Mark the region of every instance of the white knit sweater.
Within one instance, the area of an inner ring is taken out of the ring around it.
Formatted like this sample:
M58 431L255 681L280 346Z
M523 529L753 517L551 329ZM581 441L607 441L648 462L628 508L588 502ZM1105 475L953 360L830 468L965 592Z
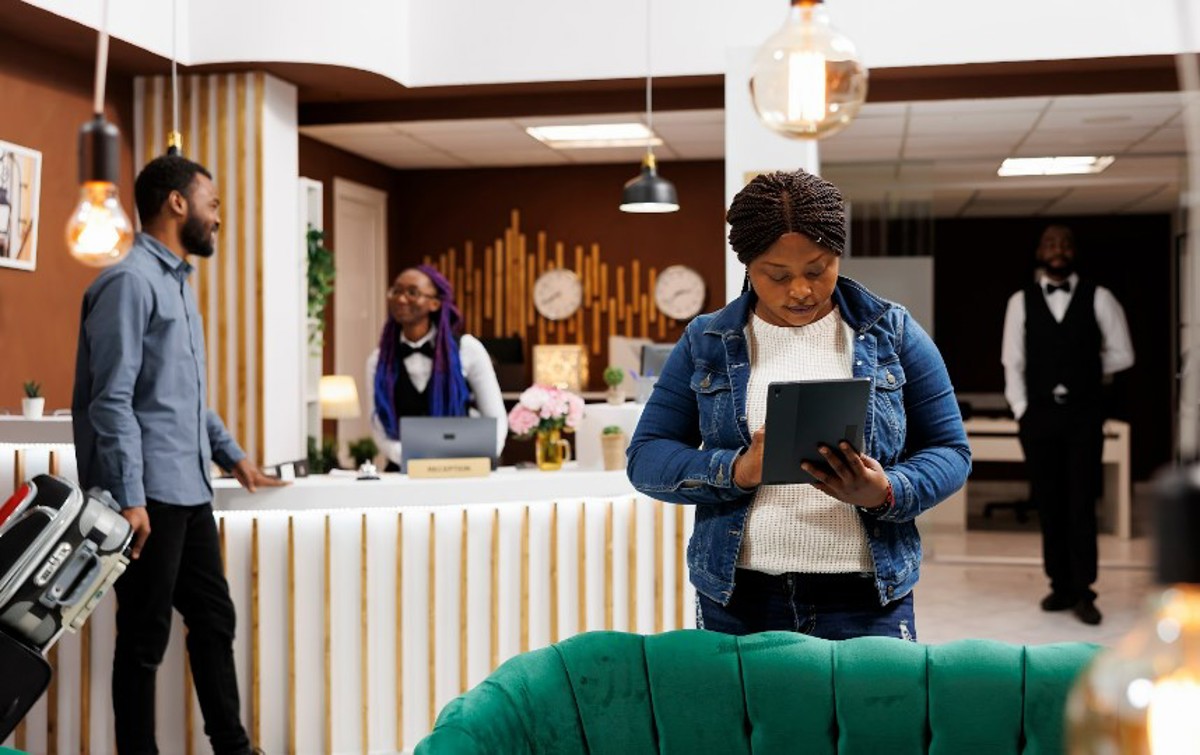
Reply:
M791 572L812 573L870 573L874 571L865 530L854 507L822 493L810 485L763 485L755 492L737 565L768 574ZM836 307L830 314L804 327L777 327L752 314L746 328L751 367L747 390L747 419L751 433L765 424L768 385L774 381L851 378L852 342Z

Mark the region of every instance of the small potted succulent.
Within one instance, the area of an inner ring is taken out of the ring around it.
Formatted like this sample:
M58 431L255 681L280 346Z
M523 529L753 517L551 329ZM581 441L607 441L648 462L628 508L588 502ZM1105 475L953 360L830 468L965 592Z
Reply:
M621 368L614 365L610 365L604 370L603 375L604 381L608 387L606 399L609 404L620 405L625 403L625 394L624 390L620 388L625 376L625 371Z
M626 467L626 437L620 425L608 425L603 428L601 437L603 465L605 470L620 470Z
M22 408L23 416L28 419L37 419L43 416L44 408L44 398L41 393L41 388L40 383L31 380L23 383L24 397L22 400Z

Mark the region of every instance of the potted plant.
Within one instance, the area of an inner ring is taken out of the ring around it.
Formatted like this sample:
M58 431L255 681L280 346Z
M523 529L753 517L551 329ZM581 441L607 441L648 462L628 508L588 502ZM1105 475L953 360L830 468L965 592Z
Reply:
M617 425L608 425L603 428L601 437L603 465L605 470L617 470L624 469L626 465L625 451L626 447L626 437L621 427Z
M365 462L372 462L379 451L378 447L371 436L365 436L349 443L348 448L350 454L354 461L355 469L361 468Z
M323 342L323 331L325 320L325 310L328 298L332 292L335 275L334 256L333 252L323 245L324 232L310 225L307 232L307 314L309 326L309 345L318 346Z
M619 367L614 365L610 365L603 371L603 378L608 388L606 399L609 404L619 405L625 403L625 392L620 388L625 376L625 371Z
M23 383L23 388L25 396L22 400L22 408L23 416L28 419L35 419L39 418L43 415L44 407L44 398L41 394L41 388L40 383L31 380Z

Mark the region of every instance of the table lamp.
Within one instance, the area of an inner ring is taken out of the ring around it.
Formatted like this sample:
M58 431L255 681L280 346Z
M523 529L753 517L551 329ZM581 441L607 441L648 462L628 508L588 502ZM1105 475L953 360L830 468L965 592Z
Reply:
M1074 686L1068 702L1068 752L1074 755L1088 753L1124 753L1152 755L1195 753L1200 742L1200 464L1174 470L1159 480L1155 504L1156 576L1163 589L1153 599L1145 614L1125 636L1096 658Z
M325 375L320 378L318 394L322 419L338 420L359 418L361 412L355 378L348 375ZM336 443L335 448L341 443Z

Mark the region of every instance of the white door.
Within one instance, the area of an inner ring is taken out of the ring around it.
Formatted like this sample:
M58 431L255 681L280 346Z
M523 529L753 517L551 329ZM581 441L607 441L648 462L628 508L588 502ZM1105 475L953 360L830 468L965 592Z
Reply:
M335 373L355 377L360 401L360 417L353 419L342 419L337 423L340 458L347 459L347 442L370 435L369 419L372 407L368 405L365 367L367 358L376 346L386 315L385 307L387 242L386 233L387 193L340 178L334 178L334 237L332 241L336 268L334 288L335 354Z

